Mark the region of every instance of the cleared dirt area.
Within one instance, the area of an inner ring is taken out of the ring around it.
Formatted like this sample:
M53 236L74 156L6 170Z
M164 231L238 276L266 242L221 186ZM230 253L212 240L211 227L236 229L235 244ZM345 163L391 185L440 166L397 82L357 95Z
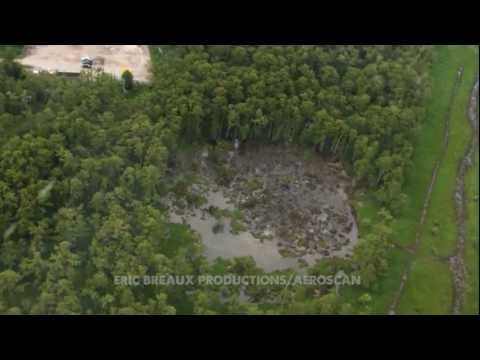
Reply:
M29 45L25 57L20 60L22 64L29 66L35 69L47 71L72 72L80 72L81 68L80 58L87 56L93 58L100 58L104 59L103 71L118 77L126 70L130 70L134 76L134 79L141 82L147 82L150 78L150 54L147 46L141 45Z

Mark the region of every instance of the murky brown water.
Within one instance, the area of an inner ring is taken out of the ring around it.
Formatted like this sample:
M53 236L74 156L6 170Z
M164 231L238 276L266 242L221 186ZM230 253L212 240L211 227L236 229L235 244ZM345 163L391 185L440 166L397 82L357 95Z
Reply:
M230 221L225 220L224 229L218 232L213 231L218 222L214 217L199 209L196 209L188 214L182 216L175 214L170 215L172 223L185 223L191 226L192 229L200 234L205 248L205 256L210 260L214 260L219 257L228 259L238 257L252 256L255 259L257 266L267 271L279 270L298 267L298 263L297 259L283 257L278 250L278 241L275 239L262 242L254 237L251 233L246 232L236 235L231 233ZM207 206L214 206L220 209L224 209L233 210L234 208L226 199L221 192L210 192L207 197L209 202Z
M300 269L313 264L319 259L326 257L343 257L350 256L357 241L358 233L355 217L348 201L346 176L343 171L340 180L338 171L333 171L325 162L317 160L313 162L298 158L298 154L287 152L282 158L283 162L275 158L279 154L277 150L270 149L255 159L249 156L228 155L228 161L235 163L236 180L228 186L220 186L213 181L208 166L202 166L204 178L210 178L203 184L195 184L196 192L205 196L209 202L200 209L192 209L188 211L172 211L171 222L188 224L195 231L200 234L205 248L205 256L212 261L217 257L228 258L252 256L258 266L266 271L280 270L289 268ZM249 194L245 189L245 181L251 181L252 174L263 182L270 195L266 201L250 209L242 209L246 222L246 231L236 235L232 234L230 219L222 220L223 225L219 227L219 221L206 210L211 206L224 210L236 210ZM284 190L278 182L286 176L292 177L292 185ZM297 211L301 219L295 221L289 217L287 210ZM290 238L297 234L303 239L300 245ZM306 180L303 168L308 169L310 179ZM268 234L267 238L260 240L259 235Z

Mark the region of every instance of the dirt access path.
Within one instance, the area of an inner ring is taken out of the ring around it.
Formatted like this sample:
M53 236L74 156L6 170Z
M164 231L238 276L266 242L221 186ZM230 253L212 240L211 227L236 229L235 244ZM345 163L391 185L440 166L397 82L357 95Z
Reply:
M412 255L402 275L399 287L390 306L389 313L391 315L396 315L396 310L411 271L413 263L417 253L424 229L424 224L427 217L430 205L432 193L436 183L438 173L448 148L450 132L450 126L451 112L455 97L456 97L463 74L463 66L458 70L455 83L454 84L450 98L447 112L445 116L444 127L445 128L443 140L442 151L435 165L428 190L424 201L422 213L417 228L414 247L412 253Z
M469 103L468 117L469 123L472 129L472 134L469 146L467 152L460 162L457 175L454 198L457 219L458 233L456 254L449 259L450 267L453 276L454 284L453 305L452 312L460 315L462 306L464 302L465 284L465 265L464 261L465 249L465 243L468 236L468 226L467 222L468 218L466 202L465 183L465 178L467 173L473 165L473 158L476 146L477 134L477 116L478 88L479 84L477 79L472 91Z
M118 77L126 70L130 70L134 76L134 79L141 82L146 82L150 80L150 57L148 46L140 45L29 45L25 55L19 62L36 70L67 72L80 72L81 68L80 59L85 56L93 58L103 58L105 62L103 67L105 72Z

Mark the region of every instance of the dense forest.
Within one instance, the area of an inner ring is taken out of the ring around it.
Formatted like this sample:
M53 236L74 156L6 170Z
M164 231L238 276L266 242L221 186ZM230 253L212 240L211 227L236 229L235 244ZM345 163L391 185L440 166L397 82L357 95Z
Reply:
M432 51L428 46L203 46L175 47L176 56L162 55L167 58L155 68L157 95L162 104L161 116L178 118L180 135L192 141L217 139L221 138L280 143L299 143L315 147L319 152L340 158L351 167L358 181L371 188L378 188L377 194L378 200L395 211L404 199L401 190L405 172L413 153L412 142L416 130L424 114L424 102L430 91L427 68L431 61Z
M392 216L406 200L401 188L414 150L412 142L424 116L424 105L430 91L428 69L432 59L431 47L423 46L152 46L154 83L126 88L107 75L95 79L67 80L47 74L31 75L9 57L0 63L0 233L0 312L12 314L270 314L285 313L332 314L369 313L369 289L388 266L385 260ZM164 286L152 288L114 286L114 274L261 274L251 258L220 259L210 264L202 254L202 242L188 227L169 223L163 198L179 188L177 182L166 176L172 159L183 143L234 141L304 145L325 156L341 160L357 181L357 186L373 190L378 202L386 208L368 234L363 236L351 260L331 259L320 262L306 270L312 274L335 268L349 269L362 275L364 294L352 304L326 285L318 296L313 286L290 288L276 286L246 289L254 303L241 303L239 287L193 285L185 287Z

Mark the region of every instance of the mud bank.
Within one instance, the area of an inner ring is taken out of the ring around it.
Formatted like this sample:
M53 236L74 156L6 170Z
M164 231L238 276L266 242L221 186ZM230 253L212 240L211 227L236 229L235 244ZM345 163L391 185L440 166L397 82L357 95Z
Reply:
M203 196L202 206L171 206L171 221L186 223L201 235L207 258L249 256L254 258L258 266L268 271L290 268L299 268L313 264L319 259L327 257L350 257L357 240L357 224L348 197L351 190L351 181L339 163L329 163L314 153L308 154L300 148L280 146L261 146L245 145L237 152L232 144L221 148L199 151L190 157L177 160L176 173L183 174L189 172L198 179L189 186L189 192L195 196Z
M473 164L473 158L476 147L477 120L478 84L478 79L472 91L469 105L468 118L472 131L472 135L468 149L465 155L460 162L457 174L454 199L456 214L456 218L458 229L456 252L449 260L450 268L453 275L454 283L453 314L460 314L462 306L464 302L465 284L465 265L464 260L465 246L465 242L468 236L467 213L465 186L465 176Z

